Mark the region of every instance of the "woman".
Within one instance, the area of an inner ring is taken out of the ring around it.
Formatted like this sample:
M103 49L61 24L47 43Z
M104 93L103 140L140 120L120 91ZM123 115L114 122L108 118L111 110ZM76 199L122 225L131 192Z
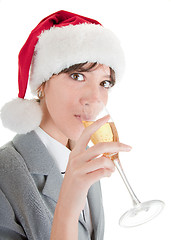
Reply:
M6 104L1 111L1 118L4 126L18 133L13 140L1 147L0 152L0 239L59 240L71 240L103 239L104 223L101 189L99 179L111 175L114 170L114 164L110 159L98 156L106 152L130 151L131 147L122 143L101 143L87 149L88 141L93 133L108 120L108 115L83 130L83 106L91 107L107 103L109 89L114 85L116 79L121 77L124 65L123 53L118 40L114 34L105 28L97 21L72 13L64 11L59 11L43 19L31 33L19 54L19 74L18 78L19 88L18 98ZM28 100L24 99L29 80L32 93L37 94L39 99Z

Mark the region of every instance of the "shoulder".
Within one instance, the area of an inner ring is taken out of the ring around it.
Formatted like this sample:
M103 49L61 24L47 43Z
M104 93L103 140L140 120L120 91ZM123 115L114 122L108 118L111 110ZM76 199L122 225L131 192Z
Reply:
M13 144L12 141L11 141L0 147L0 172L5 171L11 171L16 170L16 169L25 167L25 165L22 156L18 153Z
M19 196L19 190L21 187L16 188L17 184L15 183L19 182L23 183L22 182L24 174L20 174L24 172L25 172L24 166L22 158L13 145L12 142L8 142L8 143L0 147L0 217L0 236L3 234L5 240L7 236L12 236L10 239L14 239L12 237L16 237L17 235L17 239L21 239L21 235L25 237L25 234L21 226L15 220L15 216L13 208L10 202L14 203L13 198L15 198L18 202L21 196L20 194Z
M23 158L20 154L15 148L12 142L9 142L0 148L0 188L3 193L4 193L6 198L10 200L10 202L14 202L19 200L22 196L23 194L24 198L26 193L27 195L27 189L32 187L33 183L33 181L29 172L26 164Z
M21 155L15 148L12 142L13 141L11 141L0 147L0 188L4 190L5 192L12 188L12 185L15 190L18 183L24 183L28 182L28 178L29 172L26 164L25 161Z

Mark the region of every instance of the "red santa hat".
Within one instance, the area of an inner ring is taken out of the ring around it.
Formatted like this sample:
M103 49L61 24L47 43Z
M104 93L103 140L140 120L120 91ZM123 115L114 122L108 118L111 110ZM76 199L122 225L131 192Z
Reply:
M124 55L118 39L112 31L103 27L98 21L66 11L61 10L45 18L33 29L26 42L20 51L18 59L18 85L19 89L18 98L6 103L1 110L1 119L4 126L20 134L29 132L37 128L40 124L42 117L42 112L38 102L34 99L29 100L24 99L29 82L32 94L36 96L36 91L43 82L48 81L53 74L57 74L64 69L76 64L86 62L96 62L111 67L115 72L117 80L121 78L124 70Z

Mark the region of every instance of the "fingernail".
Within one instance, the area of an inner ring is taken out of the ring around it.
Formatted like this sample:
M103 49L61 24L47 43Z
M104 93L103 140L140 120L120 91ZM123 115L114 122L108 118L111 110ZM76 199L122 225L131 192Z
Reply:
M132 148L131 146L126 146L126 148L129 152Z
M100 119L103 119L104 122L106 122L110 119L110 115L107 115L102 118Z

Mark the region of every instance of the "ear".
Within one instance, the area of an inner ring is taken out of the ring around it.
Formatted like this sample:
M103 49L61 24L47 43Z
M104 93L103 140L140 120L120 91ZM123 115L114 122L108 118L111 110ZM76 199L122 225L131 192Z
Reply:
M44 97L45 93L47 85L47 81L43 82L41 85L41 90Z

